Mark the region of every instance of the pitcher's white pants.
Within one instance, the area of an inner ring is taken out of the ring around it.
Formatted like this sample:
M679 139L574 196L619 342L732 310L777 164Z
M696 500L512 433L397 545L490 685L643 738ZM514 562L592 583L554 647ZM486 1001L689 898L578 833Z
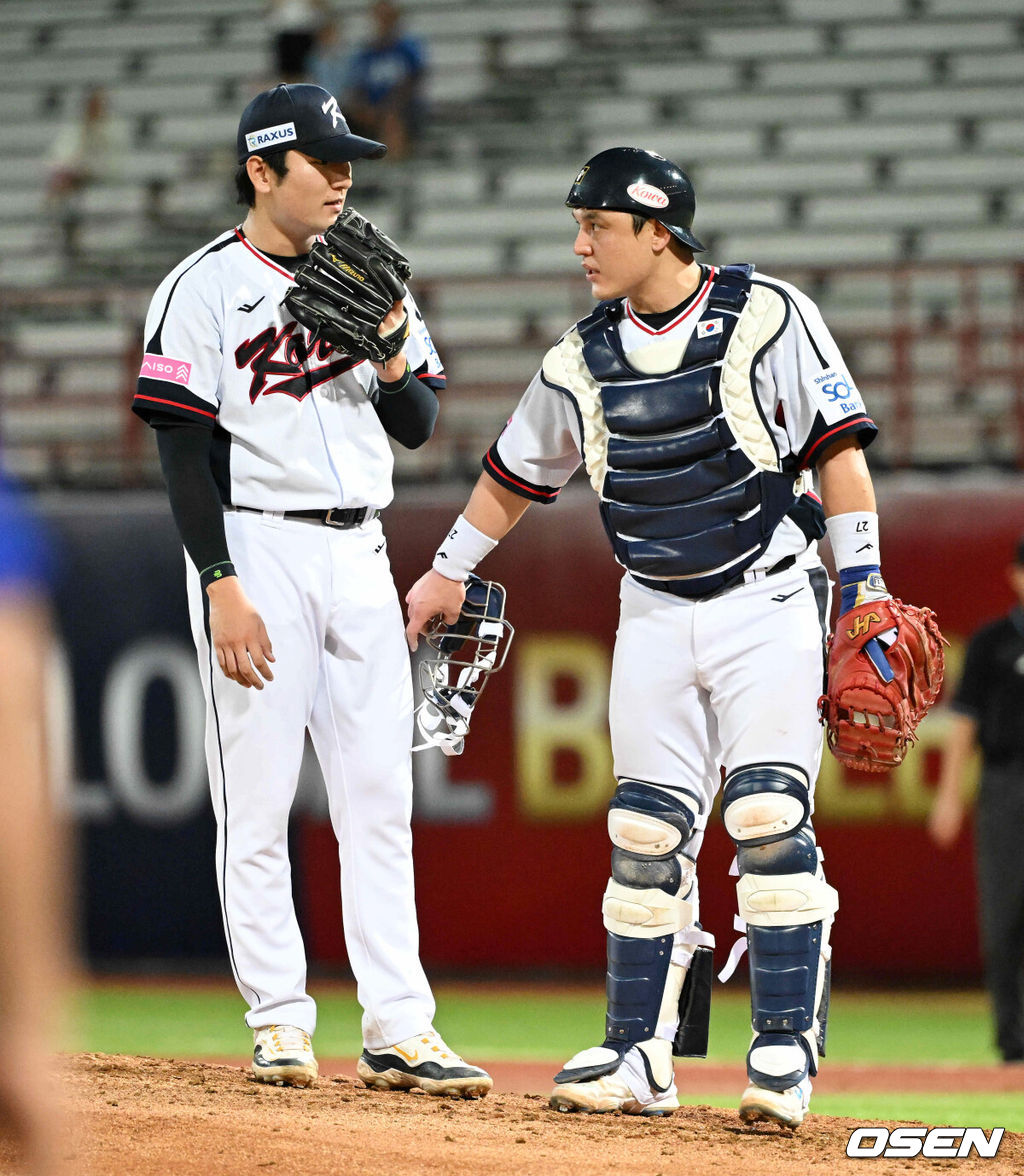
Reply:
M265 623L275 654L274 679L261 691L242 687L223 676L208 640L204 603L195 569L187 559L190 615L207 705L206 754L217 826L216 866L228 949L238 988L251 1008L245 1020L252 1029L281 1022L314 1032L317 1009L306 991L306 958L293 903L287 832L307 726L325 779L332 824L339 843L344 934L362 1008L364 1043L373 1049L386 1046L430 1027L435 1003L419 960L410 827L411 805L412 685L401 612L379 521L347 530L246 512L225 514L228 546L243 588Z

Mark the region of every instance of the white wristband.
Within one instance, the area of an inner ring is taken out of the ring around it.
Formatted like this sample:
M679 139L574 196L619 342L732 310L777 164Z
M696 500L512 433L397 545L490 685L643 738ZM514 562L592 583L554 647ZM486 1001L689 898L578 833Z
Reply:
M878 516L875 512L861 511L835 515L825 520L837 573L849 567L865 566L880 566L880 554Z
M433 563L433 569L446 578L464 582L479 562L496 546L498 541L480 531L460 515L437 551Z

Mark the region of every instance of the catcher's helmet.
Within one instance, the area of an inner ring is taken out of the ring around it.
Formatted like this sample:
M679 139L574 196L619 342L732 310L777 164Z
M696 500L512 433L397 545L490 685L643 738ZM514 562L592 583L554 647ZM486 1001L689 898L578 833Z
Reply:
M675 164L653 151L632 147L617 147L600 152L585 164L578 174L565 202L569 208L599 208L634 213L659 221L674 236L691 250L702 252L705 248L691 231L695 208L694 188L688 176Z

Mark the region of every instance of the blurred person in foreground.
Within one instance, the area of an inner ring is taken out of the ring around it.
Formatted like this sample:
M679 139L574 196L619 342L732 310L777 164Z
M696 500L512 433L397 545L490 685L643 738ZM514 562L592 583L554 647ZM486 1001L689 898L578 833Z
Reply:
M1006 573L1018 602L1005 616L978 629L969 642L961 678L950 704L953 713L938 788L928 824L929 834L941 848L951 848L961 831L966 813L961 787L970 760L976 750L980 750L982 766L975 827L979 917L986 981L995 1020L996 1045L1004 1062L1024 1063L1024 856L1021 852L1021 835L1024 828L1024 537Z
M426 71L425 49L420 39L401 30L401 13L399 7L388 0L380 0L371 7L374 34L355 51L349 64L348 87L343 100L352 128L358 133L387 142L392 159L406 158L423 127L424 111L423 89Z
M29 1176L46 1176L59 1171L60 1115L51 1057L59 997L65 965L61 915L66 881L62 874L63 855L53 813L45 721L45 676L50 654L50 621L48 599L48 564L43 537L17 492L0 476L0 647L4 652L4 670L0 677L0 786L3 792L4 818L0 823L0 1008L4 1016L5 1065L0 1066L0 1161L20 1161Z

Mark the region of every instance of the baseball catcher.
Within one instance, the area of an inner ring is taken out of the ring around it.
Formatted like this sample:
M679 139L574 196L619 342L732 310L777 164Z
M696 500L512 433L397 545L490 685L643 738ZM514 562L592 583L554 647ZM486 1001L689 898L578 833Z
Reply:
M472 575L467 579L465 600L458 620L450 626L437 622L425 638L431 651L420 663L419 674L423 700L416 711L417 726L425 742L412 750L423 750L438 746L447 756L461 755L474 708L491 674L503 667L514 632L511 623L504 617L505 591L501 584Z
M818 705L830 585L816 545L828 533L843 592L840 625L852 631L857 664L880 681L863 643L872 638L903 693L892 697L894 722L885 739L895 747L939 689L938 661L916 652L904 615L880 579L877 507L863 450L878 431L815 302L799 290L746 264L702 265L692 182L678 165L644 148L624 146L601 151L581 166L565 200L574 223L573 251L597 305L556 341L484 460L481 476L426 572L408 594L410 647L438 614L455 621L465 580L534 503L552 504L580 463L586 468L622 579L608 706L616 787L609 803L610 877L600 906L607 947L605 1036L570 1057L555 1078L548 1105L563 1112L665 1115L679 1107L673 1058L706 1054L713 939L702 926L696 862L718 796L724 825L736 848L737 912L745 935L729 958L749 954L751 1033L739 1119L796 1128L804 1119L826 1044L832 955L830 937L840 898L825 876L811 817L822 742ZM842 720L860 751L860 695L843 701ZM847 680L834 668L833 688Z
M404 298L412 267L393 241L352 208L344 210L322 240L312 246L308 260L295 273L296 286L284 298L285 306L310 333L310 347L320 338L354 359L367 359L375 363L386 363L400 353L410 332L408 315L386 335L378 330L393 306Z
M932 610L906 605L897 598L883 597L856 604L840 616L830 647L827 692L819 702L830 750L844 765L866 771L883 772L900 764L915 736L916 728L936 699L944 679L944 641ZM863 582L872 584L877 596L885 591L880 575L874 574Z

